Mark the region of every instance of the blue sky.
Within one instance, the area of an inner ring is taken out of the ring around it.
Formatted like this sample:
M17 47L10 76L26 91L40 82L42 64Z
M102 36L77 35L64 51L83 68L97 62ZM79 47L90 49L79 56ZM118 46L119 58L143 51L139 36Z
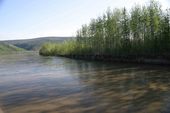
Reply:
M89 22L91 18L94 18L102 14L108 7L113 8L119 8L124 7L124 6L128 8L132 7L135 3L142 4L146 3L149 1L147 0L2 0L1 4L0 5L0 40L23 39L33 38L47 36L74 36L77 29L81 27L81 25ZM159 1L163 6L163 8L166 8L170 6L170 1L168 0L159 0Z

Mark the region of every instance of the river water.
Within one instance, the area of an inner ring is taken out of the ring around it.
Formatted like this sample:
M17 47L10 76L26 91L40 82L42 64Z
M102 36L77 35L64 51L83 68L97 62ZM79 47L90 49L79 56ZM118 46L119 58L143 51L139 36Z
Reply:
M66 58L56 57L45 57L39 56L37 53L32 52L28 53L23 53L7 55L1 55L0 58L0 113L170 113L170 72L169 67L154 66L148 65L123 64L113 63L95 62L76 60Z

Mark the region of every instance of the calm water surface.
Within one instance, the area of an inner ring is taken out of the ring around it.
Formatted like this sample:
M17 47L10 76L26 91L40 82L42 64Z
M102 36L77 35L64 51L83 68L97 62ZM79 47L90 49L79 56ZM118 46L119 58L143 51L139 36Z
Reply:
M35 53L19 53L21 54L3 55L0 56L0 113L170 113L170 71L169 67L147 66L136 65L128 64L120 64L97 62L79 61L71 59L56 57L42 57Z

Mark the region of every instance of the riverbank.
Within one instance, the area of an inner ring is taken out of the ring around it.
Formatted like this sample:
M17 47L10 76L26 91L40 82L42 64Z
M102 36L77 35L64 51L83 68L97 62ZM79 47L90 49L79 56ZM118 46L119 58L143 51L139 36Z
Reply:
M56 55L56 56L69 58L73 59L82 60L97 61L111 62L126 63L130 63L145 64L161 65L170 65L170 60L161 58L156 58L152 57L154 58L136 57L137 58L133 57L129 57L121 56L118 57L106 55L105 56L103 55L104 56L98 55Z
M47 43L42 46L39 52L43 55L52 56L57 56L55 55L61 56L78 59L88 60L92 60L118 62L142 63L149 64L163 64L170 65L170 19L168 10L164 10L160 8L161 5L157 2L153 0L148 3L148 4L141 7L137 5L129 11L125 8L111 11L111 10L106 11L103 15L91 20L89 24L82 25L81 29L78 30L76 34L76 38L72 40L66 41L62 43Z

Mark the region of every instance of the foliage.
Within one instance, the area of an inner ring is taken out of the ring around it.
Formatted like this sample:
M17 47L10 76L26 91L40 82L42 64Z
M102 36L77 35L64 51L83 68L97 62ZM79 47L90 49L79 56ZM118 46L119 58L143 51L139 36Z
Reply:
M40 53L46 55L100 55L123 56L139 56L160 57L169 56L170 46L170 11L168 8L165 12L161 9L161 5L157 2L153 0L151 0L149 5L145 6L136 5L129 11L126 10L126 8L120 9L116 9L112 11L109 8L106 13L96 19L92 19L89 25L83 25L77 32L76 40L68 41L61 44L47 44L42 47Z
M8 53L20 51L24 51L24 49L19 48L15 46L8 44L0 43L0 54L4 53Z
M66 41L64 40L68 40L72 37L42 37L38 38L32 39L16 40L2 41L1 42L13 45L17 47L22 48L26 50L34 50L36 51L40 49L43 44L47 42L51 42L60 43Z

